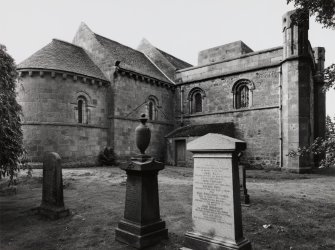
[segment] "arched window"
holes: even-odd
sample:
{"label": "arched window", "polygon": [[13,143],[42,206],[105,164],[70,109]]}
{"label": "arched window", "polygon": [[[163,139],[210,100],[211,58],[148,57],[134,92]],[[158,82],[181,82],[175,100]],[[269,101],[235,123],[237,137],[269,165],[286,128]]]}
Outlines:
{"label": "arched window", "polygon": [[78,123],[88,123],[88,111],[86,98],[83,96],[79,96],[77,102],[77,119]]}
{"label": "arched window", "polygon": [[194,93],[194,110],[197,114],[197,112],[202,112],[202,97],[200,93],[198,91],[195,95]]}
{"label": "arched window", "polygon": [[203,112],[203,100],[205,96],[205,92],[200,88],[193,88],[189,93],[188,99],[189,101],[190,112],[191,114],[196,113]]}
{"label": "arched window", "polygon": [[147,99],[147,109],[148,119],[151,120],[157,120],[158,118],[157,105],[158,107],[158,100],[157,98],[153,96],[149,96]]}
{"label": "arched window", "polygon": [[251,107],[252,103],[252,91],[254,88],[254,86],[252,82],[251,81],[242,79],[238,81],[234,84],[232,92],[233,92],[234,98],[234,108],[238,109],[242,108],[246,108]]}

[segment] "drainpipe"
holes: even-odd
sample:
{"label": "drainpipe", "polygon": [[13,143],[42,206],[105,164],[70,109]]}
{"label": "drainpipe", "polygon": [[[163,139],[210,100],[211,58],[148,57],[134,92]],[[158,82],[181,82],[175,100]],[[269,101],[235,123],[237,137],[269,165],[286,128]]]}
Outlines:
{"label": "drainpipe", "polygon": [[180,88],[180,118],[181,116],[180,120],[181,124],[180,122],[181,128],[183,125],[183,99],[184,89],[181,85]]}
{"label": "drainpipe", "polygon": [[279,167],[282,168],[283,166],[283,142],[282,121],[283,123],[282,118],[282,66],[281,64],[278,70],[279,76],[278,88],[279,100],[279,155]]}

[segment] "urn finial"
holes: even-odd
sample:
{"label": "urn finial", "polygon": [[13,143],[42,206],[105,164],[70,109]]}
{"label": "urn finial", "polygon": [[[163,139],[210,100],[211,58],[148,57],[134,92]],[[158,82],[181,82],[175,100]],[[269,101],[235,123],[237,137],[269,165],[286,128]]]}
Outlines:
{"label": "urn finial", "polygon": [[146,124],[147,120],[146,115],[143,113],[140,118],[139,120],[141,123],[140,125],[136,127],[135,132],[135,138],[136,144],[142,155],[146,154],[145,153],[145,151],[149,145],[151,137],[151,132],[149,128]]}

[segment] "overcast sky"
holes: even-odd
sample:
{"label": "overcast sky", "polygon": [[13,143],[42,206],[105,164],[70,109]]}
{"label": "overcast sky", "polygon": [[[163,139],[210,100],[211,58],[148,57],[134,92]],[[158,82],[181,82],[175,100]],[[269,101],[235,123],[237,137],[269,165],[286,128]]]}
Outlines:
{"label": "overcast sky", "polygon": [[[81,22],[85,22],[94,32],[131,47],[136,48],[140,41],[144,37],[157,47],[194,65],[197,65],[197,54],[201,50],[239,40],[243,41],[255,51],[282,45],[281,20],[282,15],[294,7],[286,5],[286,0],[93,0],[0,0],[1,13],[0,18],[0,43],[5,45],[18,64],[55,38],[71,42],[73,37]],[[335,30],[322,29],[320,24],[314,22],[314,17],[310,22],[310,32],[309,38],[313,47],[326,47],[326,66],[335,61]],[[327,94],[327,113],[335,117],[335,90]]]}

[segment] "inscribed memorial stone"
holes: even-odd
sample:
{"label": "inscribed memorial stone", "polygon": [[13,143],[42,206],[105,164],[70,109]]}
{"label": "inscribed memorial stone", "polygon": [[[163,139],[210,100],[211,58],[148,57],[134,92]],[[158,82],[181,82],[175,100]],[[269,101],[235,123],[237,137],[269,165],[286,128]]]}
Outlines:
{"label": "inscribed memorial stone", "polygon": [[193,231],[186,233],[186,242],[187,246],[193,249],[207,249],[211,247],[218,250],[231,249],[247,250],[251,249],[251,243],[243,237],[240,197],[239,172],[237,161],[237,153],[245,148],[245,142],[230,137],[219,134],[208,134],[191,142],[187,145],[187,149],[193,153],[194,163],[193,195],[192,212]]}

